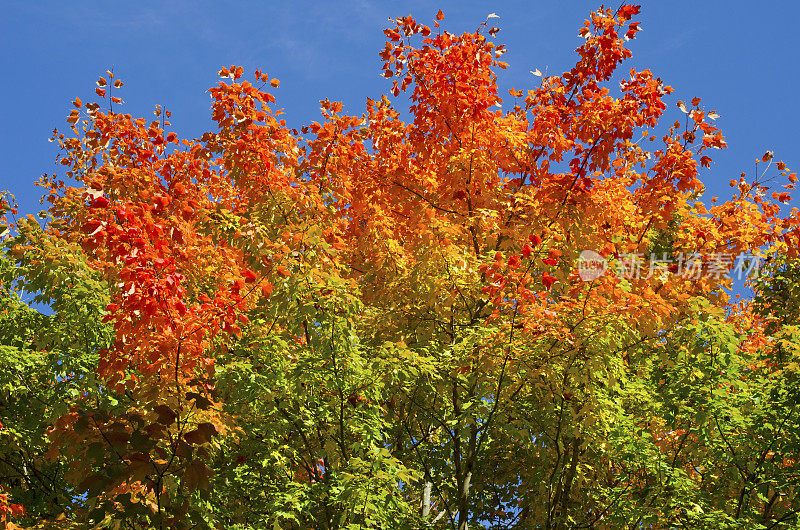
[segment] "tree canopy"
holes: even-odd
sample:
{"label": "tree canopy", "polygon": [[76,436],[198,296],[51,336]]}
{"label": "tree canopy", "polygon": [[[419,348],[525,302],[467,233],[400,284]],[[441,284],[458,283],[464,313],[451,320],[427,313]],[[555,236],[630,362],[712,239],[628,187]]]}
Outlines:
{"label": "tree canopy", "polygon": [[[679,103],[674,124],[665,104],[673,89],[649,70],[619,71],[639,30],[638,5],[595,11],[580,29],[576,65],[559,76],[533,72],[537,86],[500,97],[497,78],[506,67],[491,16],[472,33],[445,32],[441,10],[429,27],[407,16],[393,21],[380,54],[389,90],[352,116],[338,102],[321,101],[322,119],[296,130],[286,123],[271,92],[280,82],[257,69],[250,77],[237,65],[220,69],[221,82],[209,90],[216,128],[193,140],[172,131],[169,110],[156,107],[154,120],[120,113],[122,83],[111,71],[98,78],[95,101],[75,99],[66,130],[53,132],[64,173],[40,179],[48,207],[40,218],[18,218],[10,194],[0,204],[4,232],[0,254],[0,519],[7,528],[395,528],[788,528],[798,523],[800,450],[798,211],[782,209],[797,178],[768,151],[753,174],[733,181],[729,200],[706,199],[700,176],[726,142],[699,98]],[[740,302],[731,296],[732,277],[745,271],[757,296]]]}

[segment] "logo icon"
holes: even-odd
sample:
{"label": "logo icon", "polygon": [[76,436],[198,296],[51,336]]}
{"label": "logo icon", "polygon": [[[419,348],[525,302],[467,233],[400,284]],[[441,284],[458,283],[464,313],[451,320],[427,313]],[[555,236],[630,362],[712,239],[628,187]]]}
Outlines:
{"label": "logo icon", "polygon": [[579,275],[582,281],[587,282],[592,281],[604,275],[608,267],[607,261],[603,256],[592,250],[583,250],[578,259],[578,269]]}

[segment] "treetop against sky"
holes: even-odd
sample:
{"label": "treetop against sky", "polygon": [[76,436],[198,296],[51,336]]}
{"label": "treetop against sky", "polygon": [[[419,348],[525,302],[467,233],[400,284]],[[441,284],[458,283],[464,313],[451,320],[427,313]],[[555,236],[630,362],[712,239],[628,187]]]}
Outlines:
{"label": "treetop against sky", "polygon": [[[0,189],[14,189],[24,213],[36,213],[41,192],[31,184],[41,173],[56,171],[54,146],[47,141],[54,126],[62,123],[73,97],[84,96],[95,77],[111,67],[126,83],[124,111],[145,117],[157,103],[172,111],[176,129],[183,136],[197,136],[209,127],[207,87],[213,85],[219,66],[237,64],[251,71],[258,68],[281,80],[281,88],[274,93],[290,124],[297,127],[320,118],[318,100],[343,101],[347,112],[361,113],[365,99],[386,92],[388,81],[379,77],[379,51],[387,18],[412,14],[421,20],[430,20],[440,7],[447,16],[449,30],[456,33],[473,29],[490,13],[497,12],[500,32],[494,40],[507,44],[509,69],[499,79],[503,100],[509,88],[530,89],[539,83],[529,70],[558,74],[574,65],[574,50],[580,42],[576,32],[586,14],[600,5],[593,1],[547,2],[387,2],[352,0],[333,4],[322,2],[252,2],[177,1],[166,5],[150,1],[126,3],[82,2],[77,6],[55,1],[8,2],[0,27],[0,64],[4,71],[24,72],[24,86],[14,83],[3,85],[3,117],[15,126],[0,129],[0,153],[4,154],[0,175]],[[699,95],[709,109],[717,110],[730,149],[717,155],[714,168],[703,179],[711,194],[725,198],[731,193],[727,181],[753,169],[753,159],[768,150],[788,162],[800,136],[800,114],[793,89],[800,80],[800,67],[793,53],[798,43],[794,28],[800,21],[800,7],[789,1],[770,2],[769,9],[756,9],[748,1],[681,1],[643,3],[643,33],[629,45],[634,52],[630,66],[650,68],[678,91],[667,103]],[[19,104],[19,97],[36,102],[33,107]]]}

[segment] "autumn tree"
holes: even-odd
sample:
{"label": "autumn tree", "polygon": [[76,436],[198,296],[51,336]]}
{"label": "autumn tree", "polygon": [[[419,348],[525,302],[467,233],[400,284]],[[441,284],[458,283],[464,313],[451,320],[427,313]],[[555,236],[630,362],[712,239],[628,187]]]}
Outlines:
{"label": "autumn tree", "polygon": [[[766,154],[759,174],[731,182],[736,193],[729,201],[704,203],[700,174],[726,142],[699,98],[677,104],[680,120],[660,126],[672,88],[648,70],[617,72],[631,53],[624,44],[637,36],[639,6],[596,10],[581,28],[576,66],[560,75],[537,76],[538,84],[500,99],[497,76],[507,67],[491,18],[461,36],[441,30],[442,12],[430,27],[408,17],[394,20],[380,55],[390,94],[368,100],[363,115],[346,115],[340,102],[321,101],[322,120],[293,130],[274,107],[278,81],[257,70],[251,83],[240,66],[220,69],[221,82],[210,90],[215,128],[196,139],[179,139],[166,109],[156,108],[153,121],[119,113],[121,81],[109,71],[98,79],[95,102],[75,100],[67,131],[55,133],[65,174],[41,179],[48,205],[43,228],[32,218],[12,221],[0,260],[3,285],[0,460],[3,489],[26,510],[0,507],[2,516],[40,527],[217,528],[777,528],[795,524],[798,450],[796,318],[776,308],[794,274],[755,284],[761,297],[754,303],[729,300],[730,273],[742,264],[709,256],[796,256],[799,215],[781,210],[789,192],[768,194],[767,183],[783,177],[789,190],[797,177]],[[577,263],[583,250],[591,250],[609,266],[604,274],[584,278]],[[35,312],[20,296],[51,304],[53,315]],[[632,275],[629,256],[650,257]],[[407,98],[410,121],[400,118]]]}

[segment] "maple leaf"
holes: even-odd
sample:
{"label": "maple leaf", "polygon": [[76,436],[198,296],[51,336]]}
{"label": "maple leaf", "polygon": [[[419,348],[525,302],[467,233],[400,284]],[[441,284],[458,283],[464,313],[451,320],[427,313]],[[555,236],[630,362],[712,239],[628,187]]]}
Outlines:
{"label": "maple leaf", "polygon": [[525,259],[529,258],[533,250],[533,249],[529,244],[525,244],[522,248],[522,255]]}

